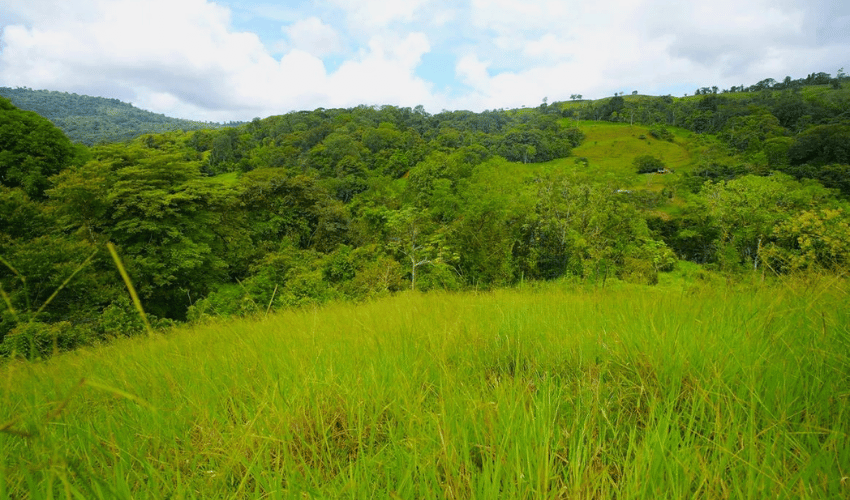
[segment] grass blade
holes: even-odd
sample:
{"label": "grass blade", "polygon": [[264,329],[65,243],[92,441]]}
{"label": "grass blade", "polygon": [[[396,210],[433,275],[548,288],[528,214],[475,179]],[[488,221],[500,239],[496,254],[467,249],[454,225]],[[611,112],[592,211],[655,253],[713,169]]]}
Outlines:
{"label": "grass blade", "polygon": [[153,330],[143,309],[143,307],[129,276],[114,246],[111,242],[107,242],[107,247],[130,293],[132,300],[144,323],[147,332],[149,336],[153,336]]}

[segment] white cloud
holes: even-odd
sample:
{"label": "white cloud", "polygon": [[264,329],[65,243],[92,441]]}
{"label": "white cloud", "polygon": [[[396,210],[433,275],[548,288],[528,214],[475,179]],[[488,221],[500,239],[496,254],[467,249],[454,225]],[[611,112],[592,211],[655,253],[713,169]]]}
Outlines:
{"label": "white cloud", "polygon": [[330,76],[319,56],[339,49],[340,43],[333,28],[312,17],[288,27],[292,47],[277,61],[253,33],[232,32],[228,9],[202,0],[115,0],[98,4],[100,9],[87,18],[63,17],[55,22],[47,22],[41,9],[20,10],[29,23],[4,27],[0,60],[0,85],[79,91],[88,88],[109,89],[138,106],[167,114],[213,120],[247,119],[299,109],[333,106],[355,106],[364,102],[411,105],[432,101],[427,83],[414,76],[414,70],[430,47],[425,34],[375,37],[351,59]]}
{"label": "white cloud", "polygon": [[288,36],[292,47],[309,53],[317,57],[321,57],[336,53],[342,50],[342,42],[340,37],[334,28],[329,25],[325,24],[317,17],[311,17],[299,21],[291,25],[284,27],[283,30]]}
{"label": "white cloud", "polygon": [[360,31],[367,31],[371,29],[384,27],[394,22],[409,22],[413,20],[417,11],[425,5],[428,0],[329,0],[329,2],[342,10],[348,15],[350,25]]}
{"label": "white cloud", "polygon": [[488,73],[489,62],[480,61],[476,55],[472,54],[468,54],[460,58],[456,65],[456,72],[461,81],[465,84],[471,87],[480,89],[486,87],[489,81],[490,77]]}
{"label": "white cloud", "polygon": [[430,50],[430,45],[426,36],[421,33],[411,33],[405,39],[377,37],[370,40],[368,50],[362,51],[356,59],[344,63],[330,78],[331,87],[339,94],[331,99],[339,105],[355,105],[359,103],[413,106],[418,104],[433,105],[434,101],[429,84],[414,75],[414,71],[422,56]]}
{"label": "white cloud", "polygon": [[[604,3],[573,0],[471,0],[467,4],[449,0],[332,0],[289,3],[285,7],[249,0],[86,0],[6,0],[0,4],[0,85],[53,89],[122,98],[144,108],[176,116],[218,120],[246,119],[300,109],[371,104],[424,105],[431,111],[462,108],[475,110],[538,104],[544,95],[554,102],[577,92],[593,98],[636,89],[648,93],[671,93],[673,85],[691,91],[698,86],[751,84],[765,78],[802,77],[811,72],[850,68],[850,3],[834,0],[814,0],[804,3],[788,0],[717,0],[709,5],[667,0],[612,0]],[[233,16],[242,30],[256,22],[273,33],[235,30]],[[416,75],[418,68],[438,82],[440,72],[446,72],[438,88]]]}
{"label": "white cloud", "polygon": [[286,5],[268,3],[252,2],[251,4],[245,5],[240,4],[235,7],[242,16],[249,17],[254,17],[263,19],[276,21],[282,23],[290,23],[297,20],[301,17],[296,10]]}
{"label": "white cloud", "polygon": [[[501,34],[522,31],[536,31],[542,29],[551,29],[559,20],[563,20],[568,17],[569,12],[581,7],[581,3],[572,1],[550,0],[532,1],[510,0],[471,0],[471,20],[477,28],[494,31]],[[567,27],[562,25],[562,29]]]}

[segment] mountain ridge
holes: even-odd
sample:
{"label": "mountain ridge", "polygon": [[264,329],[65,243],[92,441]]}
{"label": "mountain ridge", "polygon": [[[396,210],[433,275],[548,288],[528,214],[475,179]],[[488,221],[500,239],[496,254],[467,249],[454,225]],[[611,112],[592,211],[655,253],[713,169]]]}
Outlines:
{"label": "mountain ridge", "polygon": [[73,142],[85,144],[89,146],[100,143],[122,142],[149,133],[161,133],[179,130],[187,131],[191,130],[214,129],[240,125],[245,122],[230,122],[226,123],[206,122],[176,118],[135,107],[130,103],[113,98],[100,97],[48,90],[35,90],[25,87],[13,88],[0,86],[0,96],[6,97],[19,109],[35,112],[48,119],[63,131]]}

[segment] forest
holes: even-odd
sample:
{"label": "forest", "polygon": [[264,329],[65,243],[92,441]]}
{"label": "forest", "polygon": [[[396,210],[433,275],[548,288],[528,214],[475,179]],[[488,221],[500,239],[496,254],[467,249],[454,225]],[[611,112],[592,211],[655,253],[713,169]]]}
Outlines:
{"label": "forest", "polygon": [[[0,355],[34,358],[145,331],[106,243],[113,243],[154,327],[214,317],[247,316],[300,306],[379,297],[403,290],[488,290],[525,283],[559,280],[603,286],[612,281],[650,285],[683,262],[697,263],[702,273],[773,276],[845,271],[850,262],[850,114],[850,86],[841,72],[835,78],[821,72],[800,80],[766,81],[725,91],[707,87],[688,97],[632,95],[548,103],[533,108],[428,114],[424,109],[387,106],[291,112],[229,127],[147,133],[113,143],[64,132],[41,114],[24,110],[0,97]],[[74,98],[67,115],[87,115]]]}
{"label": "forest", "polygon": [[225,124],[178,119],[144,110],[114,98],[110,99],[48,90],[35,90],[24,87],[12,88],[0,86],[0,96],[8,99],[19,109],[33,111],[46,118],[63,131],[72,141],[91,146],[97,144],[126,141],[144,133],[160,133],[178,130],[212,129],[240,125],[241,121]]}
{"label": "forest", "polygon": [[[597,100],[574,99],[521,109],[427,113],[423,107],[366,106],[291,112],[232,126],[164,130],[139,123],[92,139],[0,96],[0,498],[172,499],[437,498],[850,498],[850,427],[850,216],[850,86],[841,72],[721,89],[703,86],[691,96],[616,95]],[[91,123],[116,123],[71,94],[50,94],[67,100],[67,116],[91,115]]]}

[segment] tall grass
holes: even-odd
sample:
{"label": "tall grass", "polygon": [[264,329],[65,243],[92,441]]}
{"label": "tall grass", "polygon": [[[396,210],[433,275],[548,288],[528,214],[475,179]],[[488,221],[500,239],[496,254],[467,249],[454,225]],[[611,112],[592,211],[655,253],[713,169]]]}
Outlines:
{"label": "tall grass", "polygon": [[774,286],[709,286],[684,290],[634,287],[591,289],[558,286],[478,294],[406,294],[361,305],[337,305],[293,311],[254,321],[233,321],[181,328],[161,337],[129,339],[102,348],[63,354],[43,363],[12,362],[0,368],[0,497],[25,498],[681,498],[833,498],[850,496],[850,311],[846,281],[823,279],[791,282]]}

